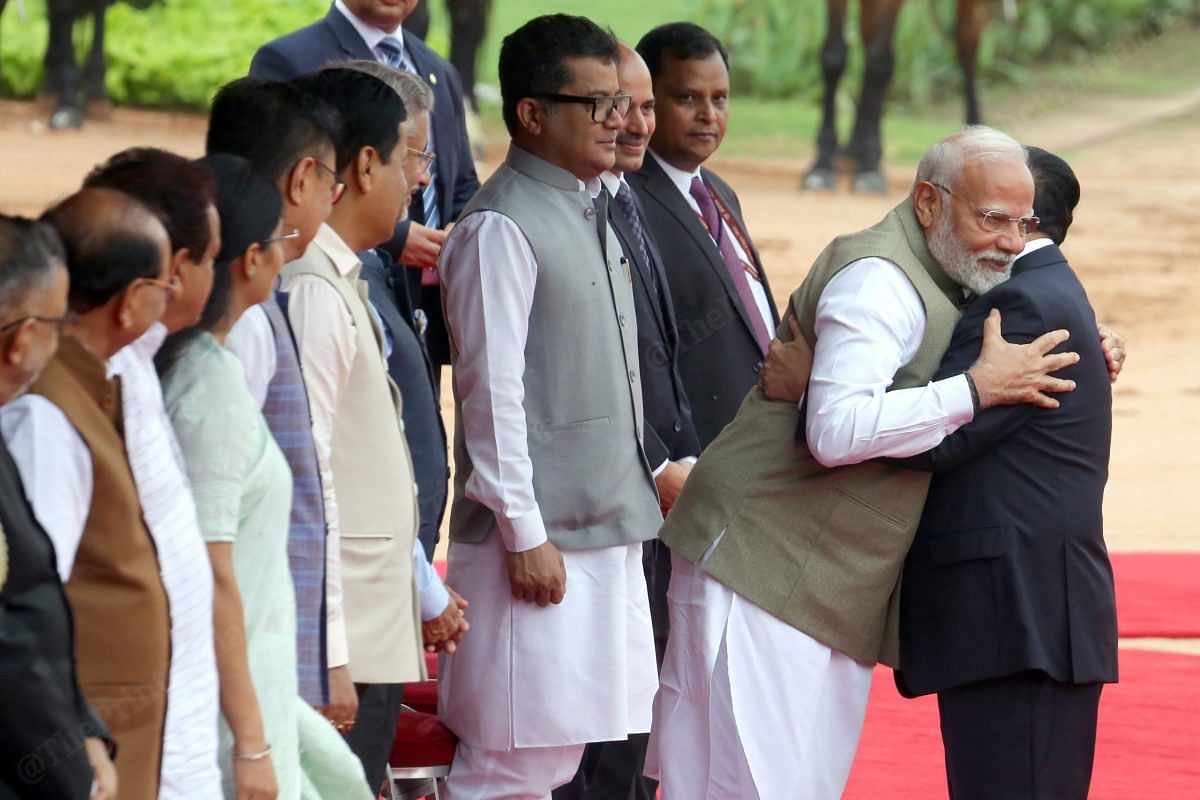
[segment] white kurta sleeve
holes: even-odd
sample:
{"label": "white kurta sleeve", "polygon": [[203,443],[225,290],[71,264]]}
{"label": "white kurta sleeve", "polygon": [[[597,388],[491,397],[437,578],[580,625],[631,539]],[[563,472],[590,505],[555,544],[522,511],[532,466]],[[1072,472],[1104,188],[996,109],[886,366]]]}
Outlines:
{"label": "white kurta sleeve", "polygon": [[818,303],[815,322],[817,340],[808,392],[807,443],[817,461],[830,468],[882,457],[903,457],[926,451],[973,418],[973,407],[966,379],[961,375],[913,388],[886,392],[895,373],[916,354],[925,332],[925,308],[915,288],[897,264],[880,258],[864,258],[845,268],[827,283]]}
{"label": "white kurta sleeve", "polygon": [[254,306],[246,311],[225,337],[225,346],[239,358],[243,365],[247,386],[261,411],[265,403],[270,383],[273,379],[277,368],[277,356],[274,333],[265,311],[259,306]]}
{"label": "white kurta sleeve", "polygon": [[53,542],[60,579],[65,583],[69,578],[91,505],[93,488],[92,460],[88,447],[62,411],[48,399],[38,395],[23,395],[0,409],[0,428],[22,479],[26,495],[38,520]]}
{"label": "white kurta sleeve", "polygon": [[418,539],[414,539],[412,558],[413,564],[413,572],[418,588],[421,618],[423,622],[436,618],[445,610],[450,601],[450,595],[432,563],[427,560],[423,547]]}
{"label": "white kurta sleeve", "polygon": [[493,510],[507,551],[518,552],[538,546],[548,539],[535,495],[523,399],[524,354],[537,276],[536,256],[514,221],[496,212],[482,211],[459,222],[443,250],[440,264],[446,308],[459,356],[453,373],[461,403],[465,439],[473,470],[465,486],[465,495]]}
{"label": "white kurta sleeve", "polygon": [[327,661],[330,668],[347,665],[349,659],[344,613],[340,563],[340,528],[331,458],[335,414],[348,385],[356,350],[356,337],[352,315],[339,293],[326,280],[310,275],[301,275],[285,280],[284,288],[288,293],[288,312],[304,376],[312,421],[313,436],[325,505],[327,530],[326,547],[326,611]]}

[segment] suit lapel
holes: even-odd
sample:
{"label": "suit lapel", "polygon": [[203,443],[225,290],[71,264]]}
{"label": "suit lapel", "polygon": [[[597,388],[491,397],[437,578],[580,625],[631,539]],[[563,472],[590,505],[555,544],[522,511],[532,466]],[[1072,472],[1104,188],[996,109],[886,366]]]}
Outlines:
{"label": "suit lapel", "polygon": [[337,8],[331,8],[327,14],[324,21],[331,29],[347,59],[357,59],[376,60],[375,55],[352,25]]}
{"label": "suit lapel", "polygon": [[641,265],[637,251],[636,240],[631,227],[619,208],[614,208],[614,204],[610,200],[610,222],[627,259],[635,265],[632,271],[643,295],[658,325],[660,334],[666,336],[666,325],[662,315],[662,304],[656,296],[651,285],[646,279],[646,272],[653,269],[653,265]]}
{"label": "suit lapel", "polygon": [[[445,83],[445,77],[439,67],[422,48],[423,43],[407,30],[402,30],[405,52],[417,75],[431,86],[435,97],[434,109],[430,114],[430,132],[437,157],[437,163],[435,171],[438,204],[442,220],[448,220],[451,214],[454,188],[452,184],[457,161],[444,151],[452,149],[448,143],[444,149],[442,144],[456,141],[456,132],[453,128],[454,116],[451,93]],[[421,199],[418,194],[413,203],[420,204]]]}
{"label": "suit lapel", "polygon": [[658,164],[655,158],[648,154],[644,162],[643,171],[646,175],[646,193],[657,201],[672,214],[705,255],[707,264],[721,283],[733,307],[737,310],[740,320],[757,346],[758,339],[748,313],[742,302],[719,250],[700,218],[683,197],[676,186]]}
{"label": "suit lapel", "polygon": [[702,168],[701,171],[706,183],[714,193],[718,194],[739,227],[745,242],[748,244],[750,252],[748,254],[753,260],[758,272],[761,284],[764,290],[773,319],[774,327],[779,324],[779,315],[770,288],[766,272],[763,266],[761,257],[749,233],[735,198],[727,194],[718,182],[708,179],[711,174],[709,170]]}

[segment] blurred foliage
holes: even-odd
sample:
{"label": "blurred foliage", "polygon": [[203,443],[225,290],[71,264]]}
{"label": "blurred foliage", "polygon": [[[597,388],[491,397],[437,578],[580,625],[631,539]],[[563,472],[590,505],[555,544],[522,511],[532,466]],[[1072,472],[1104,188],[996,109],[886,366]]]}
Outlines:
{"label": "blurred foliage", "polygon": [[[1092,59],[1104,56],[1107,48],[1136,46],[1136,38],[1156,35],[1180,25],[1200,23],[1200,0],[985,0],[991,20],[982,39],[978,61],[983,81],[1028,85],[1032,67],[1045,60]],[[823,0],[690,0],[689,16],[721,37],[731,54],[734,91],[767,97],[806,96],[816,101],[821,94],[819,55],[826,28],[826,9]],[[896,67],[891,97],[919,105],[959,92],[960,76],[954,49],[953,30],[956,0],[909,0],[901,11],[895,38]],[[839,105],[852,106],[861,83],[863,51],[858,34],[858,4],[853,2],[845,33],[851,52],[838,100]]]}

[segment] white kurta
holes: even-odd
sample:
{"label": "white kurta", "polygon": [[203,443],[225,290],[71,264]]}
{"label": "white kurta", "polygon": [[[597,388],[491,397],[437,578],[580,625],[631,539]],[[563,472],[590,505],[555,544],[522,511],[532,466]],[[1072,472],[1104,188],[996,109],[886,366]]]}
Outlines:
{"label": "white kurta", "polygon": [[[744,800],[786,798],[837,800],[844,788],[857,746],[870,687],[872,665],[859,664],[784,623],[706,575],[700,567],[674,556],[669,598],[671,627],[647,763],[647,775],[662,777],[663,800]],[[864,258],[848,266],[829,281],[818,302],[815,323],[817,339],[808,395],[807,439],[816,459],[830,467],[924,452],[974,417],[966,378],[958,376],[920,387],[886,392],[896,371],[914,356],[926,331],[924,307],[915,288],[896,264],[879,258]]]}
{"label": "white kurta", "polygon": [[[498,213],[483,211],[460,222],[443,250],[441,263],[447,313],[461,357],[454,367],[466,441],[474,469],[466,488],[467,495],[496,512],[497,522],[481,544],[450,542],[447,582],[463,587],[471,604],[468,615],[472,628],[455,654],[442,656],[439,677],[440,712],[447,725],[469,746],[491,750],[562,746],[617,739],[648,730],[657,678],[653,638],[639,544],[563,552],[567,578],[564,602],[544,607],[511,597],[505,552],[531,549],[547,539],[535,496],[523,405],[524,352],[537,277],[537,261],[515,222]],[[586,188],[597,194],[600,182]]]}

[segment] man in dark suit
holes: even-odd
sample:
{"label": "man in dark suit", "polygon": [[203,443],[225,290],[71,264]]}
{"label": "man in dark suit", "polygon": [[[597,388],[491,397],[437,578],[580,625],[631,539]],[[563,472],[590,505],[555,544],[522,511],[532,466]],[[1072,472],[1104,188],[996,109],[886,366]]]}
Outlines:
{"label": "man in dark suit", "polygon": [[[670,510],[700,450],[689,405],[677,364],[678,340],[669,279],[662,266],[664,260],[645,222],[645,213],[624,177],[641,168],[655,124],[655,102],[650,74],[642,58],[628,46],[621,43],[618,76],[621,93],[631,95],[630,108],[618,137],[615,168],[600,176],[608,197],[609,220],[621,246],[634,290],[642,396],[645,416],[643,446],[654,476],[664,514]],[[580,768],[572,782],[553,791],[554,800],[626,798],[637,800],[654,797],[655,782],[641,776],[649,734],[633,734],[627,740],[588,744]],[[643,559],[658,658],[661,664],[668,631],[666,592],[670,577],[670,553],[656,540],[645,542]]]}
{"label": "man in dark suit", "polygon": [[678,324],[679,364],[701,447],[706,447],[734,416],[748,390],[757,383],[762,361],[779,319],[761,261],[747,231],[736,194],[719,176],[701,166],[718,148],[727,129],[729,89],[728,58],[720,42],[704,29],[689,23],[672,23],[650,30],[636,46],[652,74],[657,124],[643,168],[627,177],[643,203],[646,221],[663,254],[663,265],[672,287],[672,299]]}
{"label": "man in dark suit", "polygon": [[1036,148],[1028,148],[1036,187],[1035,212],[1040,225],[1012,266],[1012,278],[974,300],[957,326],[937,378],[966,370],[979,355],[983,319],[999,308],[1006,340],[1025,342],[1055,327],[1067,329],[1080,361],[1057,374],[1076,383],[1076,391],[1058,395],[1058,409],[1017,406],[989,408],[928,453],[891,463],[935,472],[916,538],[904,566],[900,618],[901,666],[896,683],[907,696],[937,692],[951,798],[995,798],[1086,798],[1091,774],[1101,685],[1117,681],[1117,637],[1112,572],[1103,538],[1101,509],[1108,468],[1111,433],[1111,392],[1108,367],[1085,291],[1059,248],[1079,197],[1079,185],[1065,161]]}
{"label": "man in dark suit", "polygon": [[250,74],[282,82],[319,69],[330,63],[356,59],[376,60],[418,75],[430,83],[435,95],[435,111],[431,117],[429,149],[435,154],[432,183],[412,203],[409,218],[396,224],[394,237],[385,247],[396,262],[412,267],[404,276],[411,307],[422,309],[429,321],[424,340],[436,366],[450,363],[436,267],[446,227],[455,220],[479,186],[466,130],[461,83],[457,70],[401,25],[420,1],[386,2],[382,0],[337,0],[323,19],[262,46],[255,55],[250,68]]}

